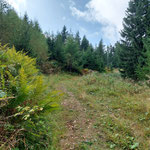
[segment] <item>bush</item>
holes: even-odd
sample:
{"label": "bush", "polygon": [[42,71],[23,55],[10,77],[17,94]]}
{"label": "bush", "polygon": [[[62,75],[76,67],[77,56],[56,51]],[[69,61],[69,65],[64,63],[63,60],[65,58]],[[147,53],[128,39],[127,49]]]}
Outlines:
{"label": "bush", "polygon": [[57,108],[56,101],[59,97],[57,92],[48,92],[47,87],[44,83],[44,77],[39,74],[39,70],[36,67],[36,60],[28,57],[24,53],[20,52],[16,52],[14,47],[11,49],[6,46],[0,46],[0,109],[0,132],[2,133],[0,139],[0,149],[9,149],[17,147],[20,149],[44,149],[49,146],[50,140],[50,129],[46,125],[45,113]]}
{"label": "bush", "polygon": [[47,74],[51,74],[60,72],[62,69],[60,66],[61,66],[60,63],[54,60],[46,62],[45,63],[41,65],[40,70],[41,68],[42,73]]}

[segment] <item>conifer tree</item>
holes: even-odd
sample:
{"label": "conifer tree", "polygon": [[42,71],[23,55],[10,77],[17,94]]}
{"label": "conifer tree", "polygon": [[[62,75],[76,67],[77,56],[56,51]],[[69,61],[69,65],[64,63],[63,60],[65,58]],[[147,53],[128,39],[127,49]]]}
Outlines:
{"label": "conifer tree", "polygon": [[56,36],[55,43],[55,47],[53,53],[53,58],[59,62],[63,64],[64,60],[64,44],[62,40],[62,36],[59,32]]}
{"label": "conifer tree", "polygon": [[87,50],[88,51],[83,52],[83,57],[82,58],[83,62],[82,62],[84,66],[82,67],[94,70],[97,70],[98,68],[98,64],[96,64],[96,56],[94,52],[93,47],[90,45]]}
{"label": "conifer tree", "polygon": [[86,51],[87,50],[89,45],[89,41],[87,39],[85,35],[84,34],[81,44],[81,50]]}
{"label": "conifer tree", "polygon": [[70,71],[75,71],[80,72],[81,67],[82,69],[82,64],[80,64],[81,58],[79,47],[78,43],[77,42],[73,36],[71,35],[67,38],[66,43],[66,44],[64,48],[65,57],[64,62],[66,69]]}
{"label": "conifer tree", "polygon": [[120,62],[119,56],[120,52],[121,47],[120,49],[120,44],[121,43],[117,42],[116,43],[114,46],[114,50],[113,59],[113,63],[112,61],[113,68],[119,68]]}
{"label": "conifer tree", "polygon": [[16,38],[14,38],[13,44],[14,44],[17,50],[23,50],[25,53],[30,54],[31,52],[29,45],[30,39],[31,38],[30,35],[31,37],[30,33],[31,35],[30,31],[30,27],[29,23],[30,24],[28,15],[25,13],[25,14],[22,21],[19,22],[21,22],[19,26],[18,33]]}
{"label": "conifer tree", "polygon": [[141,71],[139,70],[142,69],[144,67],[145,63],[145,56],[144,54],[146,50],[144,47],[143,38],[147,36],[147,29],[149,29],[150,27],[150,1],[148,0],[132,0],[129,2],[129,6],[126,12],[126,16],[124,19],[123,26],[124,28],[121,33],[122,39],[123,37],[121,44],[121,49],[122,49],[120,54],[121,66],[120,64],[122,76],[131,78],[137,80],[138,78],[138,74],[136,73]]}
{"label": "conifer tree", "polygon": [[68,32],[66,26],[64,26],[61,33],[62,39],[62,41],[64,44],[67,38]]}
{"label": "conifer tree", "polygon": [[76,40],[79,46],[80,46],[81,42],[80,34],[79,31],[78,31],[75,36],[75,40]]}
{"label": "conifer tree", "polygon": [[143,40],[144,44],[144,47],[146,50],[145,54],[144,52],[145,58],[145,64],[141,69],[139,65],[138,64],[137,69],[138,78],[141,80],[146,79],[150,79],[150,36],[148,37]]}
{"label": "conifer tree", "polygon": [[55,58],[54,54],[55,52],[55,38],[53,33],[52,35],[48,35],[47,39],[48,49],[48,53],[49,55],[48,58],[49,56],[48,60],[54,60]]}
{"label": "conifer tree", "polygon": [[105,51],[104,53],[105,47],[103,43],[103,40],[100,40],[99,44],[95,52],[96,56],[96,61],[98,65],[98,69],[97,70],[101,72],[104,71],[105,66],[105,62],[103,61],[105,61],[104,56],[105,58]]}
{"label": "conifer tree", "polygon": [[113,64],[114,52],[114,48],[111,44],[110,46],[107,46],[107,66],[110,70],[111,69],[113,68]]}

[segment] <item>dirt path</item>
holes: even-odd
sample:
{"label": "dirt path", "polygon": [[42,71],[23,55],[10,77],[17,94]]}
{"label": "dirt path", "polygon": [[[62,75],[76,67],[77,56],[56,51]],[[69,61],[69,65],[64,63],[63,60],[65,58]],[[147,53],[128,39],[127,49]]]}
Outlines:
{"label": "dirt path", "polygon": [[75,97],[73,93],[67,91],[66,88],[62,87],[63,90],[68,96],[69,97],[62,102],[63,109],[65,109],[65,111],[69,113],[72,112],[73,115],[68,117],[66,112],[66,116],[64,116],[65,121],[67,130],[64,136],[61,140],[60,142],[61,148],[63,150],[76,150],[81,148],[82,143],[86,143],[90,144],[89,140],[90,141],[92,141],[94,135],[93,134],[94,130],[92,120],[88,118],[86,111],[88,111],[83,106]]}

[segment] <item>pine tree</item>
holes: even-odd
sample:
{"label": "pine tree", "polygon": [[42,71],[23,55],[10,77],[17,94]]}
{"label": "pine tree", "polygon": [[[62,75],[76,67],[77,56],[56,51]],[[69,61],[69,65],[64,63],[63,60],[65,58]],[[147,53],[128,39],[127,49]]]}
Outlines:
{"label": "pine tree", "polygon": [[81,62],[81,58],[79,46],[77,42],[73,36],[71,35],[67,38],[66,43],[64,49],[65,57],[64,62],[65,66],[68,71],[75,71],[80,72],[81,68],[82,68],[82,64],[79,62]]}
{"label": "pine tree", "polygon": [[76,40],[79,46],[80,46],[81,42],[80,34],[79,31],[78,31],[75,36],[75,40]]}
{"label": "pine tree", "polygon": [[89,46],[89,42],[84,34],[81,44],[81,50],[86,51],[87,50]]}
{"label": "pine tree", "polygon": [[42,29],[41,29],[38,21],[36,20],[34,23],[34,29],[38,31],[38,32],[42,32]]}
{"label": "pine tree", "polygon": [[64,44],[67,38],[68,32],[66,26],[64,26],[61,33],[62,39],[62,41]]}
{"label": "pine tree", "polygon": [[138,78],[137,70],[138,68],[138,72],[144,67],[145,63],[145,54],[144,56],[145,51],[146,51],[144,47],[143,38],[147,36],[147,29],[150,28],[150,1],[148,0],[132,0],[129,2],[129,6],[126,12],[126,16],[124,19],[123,28],[124,26],[124,28],[121,33],[122,39],[123,37],[121,44],[121,49],[122,49],[120,54],[121,66],[120,64],[121,70],[121,72],[123,77],[128,77],[137,80]]}
{"label": "pine tree", "polygon": [[104,56],[105,58],[105,54],[104,50],[105,52],[105,47],[103,43],[103,40],[100,40],[99,44],[95,52],[96,56],[96,61],[98,65],[98,69],[97,70],[101,72],[104,71],[105,67]]}
{"label": "pine tree", "polygon": [[12,46],[14,44],[14,40],[17,39],[18,34],[19,36],[20,23],[20,19],[17,14],[13,9],[8,9],[7,12],[4,13],[2,24],[3,28],[2,26],[2,32],[1,37],[2,37],[1,41],[4,45],[5,44],[9,43],[9,46]]}
{"label": "pine tree", "polygon": [[114,48],[111,44],[110,46],[107,46],[107,68],[108,68],[112,70],[113,66],[114,50]]}
{"label": "pine tree", "polygon": [[55,54],[54,50],[55,52],[55,38],[53,33],[52,35],[48,35],[47,40],[48,48],[48,52],[49,56],[48,60],[52,60],[55,59],[54,52]]}
{"label": "pine tree", "polygon": [[90,45],[87,50],[88,51],[84,51],[83,54],[82,59],[83,67],[86,68],[93,70],[98,70],[98,64],[96,64],[96,58],[95,60],[96,56],[94,52],[93,47]]}
{"label": "pine tree", "polygon": [[62,36],[59,32],[56,36],[55,41],[55,47],[52,55],[53,55],[54,60],[56,60],[62,64],[63,64],[65,58],[63,57],[65,57],[64,54],[64,44],[62,40]]}
{"label": "pine tree", "polygon": [[138,78],[141,80],[146,79],[150,79],[150,36],[148,37],[143,40],[144,44],[144,49],[145,47],[146,51],[144,54],[146,58],[145,59],[145,63],[144,67],[140,68],[140,66],[137,66],[137,70]]}
{"label": "pine tree", "polygon": [[22,21],[21,22],[17,37],[14,39],[13,43],[15,46],[17,50],[23,50],[25,53],[30,54],[31,52],[29,45],[30,39],[31,38],[30,35],[31,37],[30,32],[30,27],[29,23],[30,24],[28,15],[25,13],[25,14]]}
{"label": "pine tree", "polygon": [[119,56],[120,52],[121,47],[120,49],[120,44],[121,43],[117,42],[116,43],[114,46],[114,50],[113,59],[113,63],[112,61],[113,68],[119,68],[120,62]]}

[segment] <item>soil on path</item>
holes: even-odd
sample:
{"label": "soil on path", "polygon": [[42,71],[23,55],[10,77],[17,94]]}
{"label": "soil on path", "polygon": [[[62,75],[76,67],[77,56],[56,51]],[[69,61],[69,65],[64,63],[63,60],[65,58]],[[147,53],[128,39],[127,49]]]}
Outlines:
{"label": "soil on path", "polygon": [[[87,109],[81,104],[79,100],[77,100],[72,92],[67,91],[65,87],[63,87],[65,86],[61,87],[61,90],[68,95],[68,98],[63,101],[62,104],[63,110],[64,108],[66,112],[66,116],[64,116],[65,123],[66,127],[66,131],[64,135],[60,141],[61,149],[62,150],[75,150],[80,149],[82,148],[82,144],[85,143],[89,144],[93,142],[95,136],[95,132],[97,132],[93,127],[93,120],[88,116]],[[69,114],[72,112],[72,115]]]}

